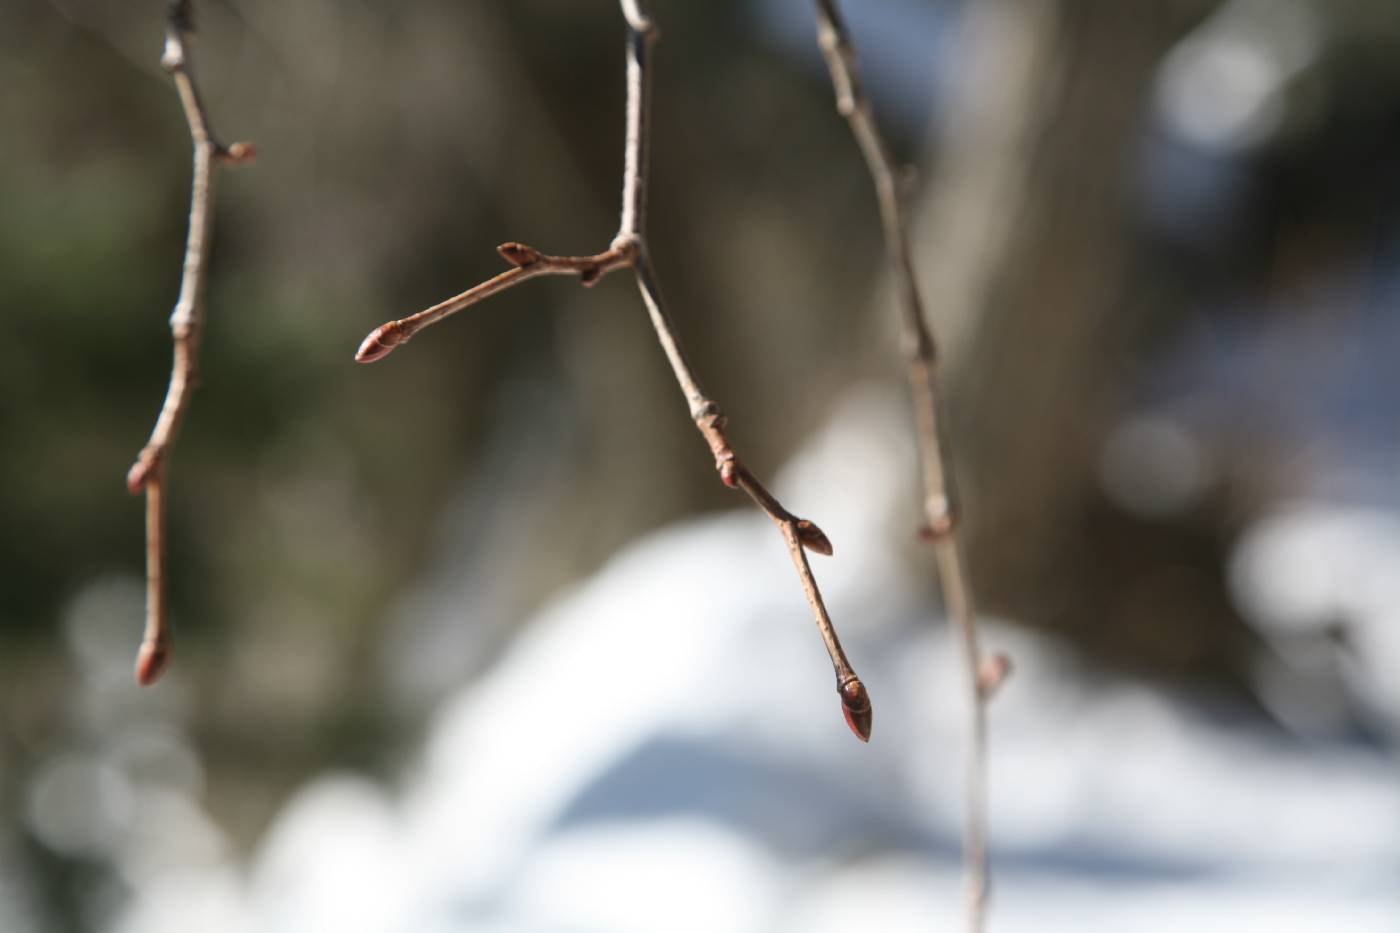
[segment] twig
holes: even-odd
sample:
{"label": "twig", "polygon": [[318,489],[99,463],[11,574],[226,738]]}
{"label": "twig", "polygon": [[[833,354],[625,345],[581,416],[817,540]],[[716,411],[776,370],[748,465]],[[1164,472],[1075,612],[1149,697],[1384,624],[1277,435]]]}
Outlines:
{"label": "twig", "polygon": [[381,359],[422,329],[448,317],[482,300],[532,278],[547,275],[577,275],[583,285],[590,286],[612,271],[630,265],[631,259],[626,248],[616,245],[598,255],[582,257],[560,257],[544,254],[524,244],[511,242],[500,245],[497,250],[512,268],[445,301],[405,318],[389,322],[377,328],[365,338],[355,356],[356,362],[369,363]]}
{"label": "twig", "polygon": [[838,111],[848,122],[872,176],[895,280],[907,376],[914,404],[924,499],[925,535],[933,545],[946,608],[959,635],[967,677],[969,717],[964,855],[968,904],[968,929],[976,933],[984,928],[988,894],[988,862],[986,836],[986,704],[1009,670],[1009,661],[1002,655],[983,660],[979,644],[971,586],[960,535],[949,445],[943,431],[936,374],[936,343],[927,321],[917,283],[901,203],[898,167],[874,119],[873,109],[859,79],[857,56],[835,0],[815,0],[820,45],[834,85]]}
{"label": "twig", "polygon": [[377,362],[420,330],[485,298],[532,278],[544,275],[577,275],[585,286],[620,268],[631,268],[652,324],[696,426],[709,447],[721,480],[729,487],[741,489],[769,516],[784,537],[834,670],[844,715],[852,731],[863,741],[869,741],[873,714],[866,689],[852,668],[842,648],[809,565],[805,550],[831,555],[832,545],[820,528],[788,511],[737,457],[725,433],[726,419],[718,405],[703,392],[688,362],[666,309],[647,246],[646,218],[649,75],[649,52],[659,33],[640,0],[620,0],[628,27],[627,58],[627,97],[622,206],[619,230],[607,251],[588,257],[555,257],[517,243],[506,243],[497,249],[513,268],[448,300],[409,317],[380,326],[365,339],[354,358],[361,363]]}
{"label": "twig", "polygon": [[127,474],[127,489],[133,494],[146,491],[147,601],[145,629],[136,664],[136,680],[143,685],[153,684],[169,663],[171,641],[164,581],[166,505],[166,464],[198,380],[198,354],[203,322],[203,305],[214,209],[214,162],[249,163],[256,153],[247,142],[224,146],[214,136],[192,72],[188,48],[194,30],[190,0],[172,0],[168,3],[165,41],[161,64],[172,76],[183,107],[193,145],[193,165],[188,233],[179,295],[170,322],[174,345],[172,369],[167,393],[152,434]]}

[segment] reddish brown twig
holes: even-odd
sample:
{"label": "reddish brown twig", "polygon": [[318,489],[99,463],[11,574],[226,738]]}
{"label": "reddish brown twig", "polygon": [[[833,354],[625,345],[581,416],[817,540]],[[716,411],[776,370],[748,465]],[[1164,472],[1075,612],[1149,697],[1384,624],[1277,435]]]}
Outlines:
{"label": "reddish brown twig", "polygon": [[128,472],[127,485],[131,494],[146,492],[147,578],[147,603],[145,629],[136,664],[136,678],[142,686],[156,682],[170,658],[170,635],[164,582],[166,505],[165,500],[166,464],[198,381],[198,354],[202,329],[205,283],[214,212],[214,163],[249,163],[256,153],[247,142],[224,146],[214,137],[192,73],[188,47],[193,28],[190,0],[172,0],[168,7],[165,42],[161,63],[173,78],[189,127],[194,150],[189,225],[180,291],[170,322],[174,345],[172,369],[167,394],[149,440]]}
{"label": "reddish brown twig", "polygon": [[874,118],[873,109],[859,79],[857,56],[835,0],[815,0],[820,45],[834,86],[838,111],[848,122],[872,176],[895,280],[908,380],[914,404],[923,489],[924,535],[932,542],[947,611],[959,635],[967,677],[969,720],[965,829],[965,851],[969,929],[976,933],[984,927],[988,890],[986,827],[986,702],[1011,670],[1008,660],[1000,654],[984,661],[980,649],[971,586],[960,536],[949,446],[943,432],[936,372],[936,344],[928,324],[916,278],[901,203],[898,168]]}
{"label": "reddish brown twig", "polygon": [[405,318],[389,322],[377,328],[365,338],[355,356],[357,362],[368,363],[380,360],[419,331],[484,299],[532,278],[547,275],[577,275],[584,286],[590,286],[608,273],[631,264],[628,244],[616,245],[597,255],[582,257],[561,257],[544,254],[526,245],[512,242],[500,245],[497,250],[512,268],[445,301]]}
{"label": "reddish brown twig", "polygon": [[862,741],[869,741],[873,714],[866,689],[852,668],[840,644],[806,556],[807,550],[830,556],[833,547],[824,533],[813,523],[790,513],[737,457],[725,433],[726,419],[717,404],[704,393],[693,373],[667,311],[647,247],[646,218],[649,81],[648,54],[659,33],[639,0],[620,0],[628,28],[627,59],[627,96],[622,208],[618,234],[605,252],[585,257],[553,257],[521,244],[509,243],[497,248],[513,268],[448,300],[409,317],[380,326],[365,339],[354,358],[361,363],[377,362],[420,330],[485,298],[532,278],[544,275],[577,275],[585,286],[620,268],[631,268],[659,341],[688,404],[691,417],[711,451],[721,480],[729,487],[742,489],[773,521],[788,544],[792,559],[836,674],[837,688],[848,725]]}

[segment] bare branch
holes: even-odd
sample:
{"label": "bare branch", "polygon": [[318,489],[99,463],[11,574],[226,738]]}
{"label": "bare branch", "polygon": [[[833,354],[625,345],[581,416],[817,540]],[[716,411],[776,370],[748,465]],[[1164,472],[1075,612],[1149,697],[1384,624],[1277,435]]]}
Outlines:
{"label": "bare branch", "polygon": [[829,653],[836,673],[838,689],[846,722],[853,733],[863,741],[868,741],[872,726],[873,712],[866,689],[847,660],[809,565],[804,545],[811,547],[803,538],[798,522],[779,522],[779,528],[788,544],[791,558],[797,570],[807,598],[814,612],[821,637]]}
{"label": "bare branch", "polygon": [[736,456],[725,434],[726,419],[717,404],[705,395],[687,360],[666,308],[646,243],[645,212],[650,89],[649,51],[658,33],[641,0],[622,0],[622,8],[630,29],[627,53],[627,117],[622,216],[616,243],[635,242],[633,267],[637,283],[654,329],[688,405],[692,419],[709,446],[722,482],[741,489],[775,522],[789,544],[795,566],[835,672],[845,718],[853,733],[864,742],[869,740],[873,715],[868,695],[844,653],[807,560],[804,548],[826,555],[833,553],[830,541],[817,525],[790,514]]}
{"label": "bare branch", "polygon": [[729,487],[742,489],[774,523],[789,545],[794,564],[834,670],[845,717],[852,731],[863,741],[869,740],[873,717],[868,694],[843,651],[809,565],[805,550],[830,556],[833,546],[818,526],[789,512],[737,457],[725,433],[726,419],[718,405],[704,393],[690,366],[665,307],[646,241],[646,215],[650,46],[660,34],[640,0],[620,0],[628,28],[626,124],[621,218],[618,233],[606,251],[589,257],[555,257],[513,242],[501,246],[498,251],[514,267],[452,298],[409,317],[384,324],[367,336],[354,357],[363,364],[378,361],[423,328],[525,280],[544,275],[577,275],[585,286],[620,268],[631,267],[652,324],[688,406],[692,420],[709,447],[721,480]]}
{"label": "bare branch", "polygon": [[1000,654],[988,664],[982,661],[969,576],[960,535],[949,447],[943,431],[936,374],[936,345],[927,321],[914,270],[901,204],[900,172],[874,118],[873,109],[859,79],[857,56],[835,0],[815,0],[820,45],[834,86],[838,111],[846,118],[872,175],[895,281],[908,380],[914,404],[924,497],[925,534],[932,542],[947,611],[959,635],[967,679],[969,712],[965,830],[965,852],[969,929],[976,933],[984,928],[988,891],[986,822],[986,702],[1010,671],[1009,662]]}
{"label": "bare branch", "polygon": [[638,252],[634,268],[639,288],[660,342],[672,366],[675,377],[690,406],[691,417],[710,448],[721,480],[732,488],[740,488],[773,520],[789,545],[797,572],[833,666],[846,720],[853,733],[864,742],[869,740],[873,715],[867,692],[852,668],[841,646],[803,549],[830,556],[833,545],[817,525],[789,513],[737,457],[725,434],[727,420],[717,405],[704,394],[688,365],[664,306],[651,263],[644,246]]}
{"label": "bare branch", "polygon": [[631,244],[616,245],[597,255],[581,257],[561,257],[544,254],[524,244],[511,242],[500,245],[496,251],[514,267],[454,297],[408,317],[381,325],[365,338],[355,356],[356,362],[369,363],[380,360],[419,331],[484,299],[532,278],[547,275],[577,275],[584,286],[590,286],[610,272],[631,265]]}
{"label": "bare branch", "polygon": [[202,332],[204,294],[214,212],[214,163],[246,164],[256,156],[252,146],[244,142],[225,147],[214,136],[192,72],[188,50],[193,30],[191,0],[171,0],[168,6],[165,44],[160,63],[172,76],[184,110],[193,145],[193,158],[189,226],[179,295],[170,322],[174,345],[172,369],[167,393],[152,434],[126,477],[130,493],[146,492],[147,572],[147,605],[145,630],[136,666],[137,681],[145,686],[157,681],[169,661],[170,637],[164,579],[165,555],[165,466],[198,381],[198,354]]}
{"label": "bare branch", "polygon": [[651,45],[660,35],[654,23],[642,8],[642,0],[622,0],[623,12],[628,24],[626,130],[624,156],[624,189],[619,237],[644,239],[649,145],[649,130],[650,86],[648,65]]}

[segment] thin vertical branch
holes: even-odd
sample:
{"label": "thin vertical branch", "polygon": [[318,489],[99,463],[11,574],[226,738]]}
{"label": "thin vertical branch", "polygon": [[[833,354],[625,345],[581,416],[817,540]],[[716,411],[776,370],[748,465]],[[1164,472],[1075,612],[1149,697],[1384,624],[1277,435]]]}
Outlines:
{"label": "thin vertical branch", "polygon": [[622,0],[623,13],[629,27],[626,74],[627,91],[623,194],[619,237],[644,238],[649,146],[648,118],[650,105],[649,58],[651,44],[659,37],[659,32],[650,18],[642,9],[640,0]]}
{"label": "thin vertical branch", "polygon": [[969,931],[983,930],[988,897],[988,864],[986,822],[987,745],[986,740],[986,704],[1007,669],[1007,660],[999,656],[984,664],[980,648],[972,590],[958,524],[959,517],[953,481],[950,451],[941,417],[936,344],[927,320],[915,273],[897,179],[897,165],[875,121],[873,109],[861,83],[851,38],[834,0],[815,0],[820,45],[833,82],[839,114],[845,117],[868,166],[874,185],[896,288],[903,350],[914,408],[922,476],[925,531],[933,546],[947,611],[958,634],[966,673],[969,715],[964,842]]}
{"label": "thin vertical branch", "polygon": [[147,592],[145,629],[136,664],[136,679],[144,686],[155,682],[167,666],[170,655],[169,613],[165,588],[166,464],[198,381],[198,357],[203,325],[205,284],[214,213],[214,166],[218,160],[234,164],[251,161],[254,149],[244,142],[225,147],[214,138],[193,74],[189,56],[193,25],[191,0],[171,0],[167,8],[166,37],[160,64],[172,75],[188,124],[193,148],[193,161],[189,223],[180,291],[170,322],[174,346],[171,375],[166,396],[150,438],[126,476],[130,493],[146,492],[146,574]]}
{"label": "thin vertical branch", "polygon": [[687,359],[667,310],[647,245],[645,222],[645,203],[648,186],[647,144],[649,139],[650,46],[659,35],[641,0],[620,0],[629,28],[627,51],[627,120],[622,211],[619,231],[614,245],[629,243],[635,247],[633,268],[638,288],[659,341],[688,404],[691,417],[710,448],[723,483],[742,490],[775,522],[786,541],[835,673],[844,716],[853,733],[867,742],[872,724],[872,710],[866,690],[852,668],[839,641],[803,548],[830,555],[832,545],[818,527],[789,513],[737,458],[724,431],[727,421],[719,406],[704,393]]}
{"label": "thin vertical branch", "polygon": [[614,246],[631,243],[634,247],[633,272],[651,323],[689,407],[691,417],[710,448],[721,480],[732,488],[741,488],[775,523],[788,543],[793,562],[835,672],[843,713],[852,732],[863,741],[869,741],[873,713],[868,694],[844,652],[807,559],[804,547],[829,556],[833,551],[829,540],[815,524],[798,518],[784,508],[737,457],[725,434],[727,420],[717,404],[705,395],[685,355],[666,307],[648,248],[645,223],[648,164],[650,77],[649,59],[651,46],[659,33],[642,0],[620,0],[629,31],[627,50],[627,118],[621,222]]}
{"label": "thin vertical branch", "polygon": [[833,550],[829,540],[819,527],[788,512],[736,455],[724,431],[728,421],[717,404],[703,393],[689,366],[666,311],[653,268],[643,242],[633,265],[637,283],[652,323],[688,404],[693,421],[709,446],[722,482],[731,487],[742,489],[773,520],[788,543],[793,562],[833,666],[844,715],[852,732],[863,741],[869,741],[873,714],[867,691],[844,653],[803,548],[829,556]]}
{"label": "thin vertical branch", "polygon": [[697,428],[711,450],[720,479],[729,487],[743,490],[777,526],[786,543],[836,676],[837,689],[848,726],[863,741],[869,740],[873,715],[868,693],[845,655],[809,564],[806,550],[830,556],[833,545],[817,525],[788,511],[737,457],[725,433],[727,420],[717,404],[705,394],[688,361],[666,308],[648,248],[646,232],[647,161],[649,136],[650,50],[659,33],[640,0],[619,0],[627,26],[627,92],[622,204],[619,231],[607,250],[592,256],[570,257],[551,256],[519,243],[505,243],[497,249],[513,268],[450,299],[411,316],[379,326],[364,339],[354,359],[366,364],[382,359],[422,329],[527,279],[545,275],[576,275],[585,287],[623,267],[631,268],[648,315]]}

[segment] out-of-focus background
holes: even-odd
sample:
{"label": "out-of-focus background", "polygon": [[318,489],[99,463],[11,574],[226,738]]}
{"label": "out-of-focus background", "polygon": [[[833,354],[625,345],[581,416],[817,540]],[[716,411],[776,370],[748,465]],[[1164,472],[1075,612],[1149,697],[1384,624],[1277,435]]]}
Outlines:
{"label": "out-of-focus background", "polygon": [[[174,669],[149,691],[130,679],[142,614],[142,505],[122,485],[163,395],[188,198],[189,136],[159,57],[163,2],[0,1],[0,304],[8,345],[0,386],[0,931],[783,931],[956,929],[962,699],[929,556],[915,543],[917,491],[878,221],[863,163],[833,105],[806,1],[657,3],[651,243],[680,332],[744,459],[836,542],[814,568],[876,704],[874,742],[862,748],[845,734],[826,663],[778,535],[715,477],[629,281],[529,283],[431,331],[372,368],[350,362],[364,333],[500,271],[495,244],[517,239],[558,254],[597,251],[615,231],[621,159],[623,28],[614,5],[543,0],[502,3],[199,2],[196,65],[217,132],[258,146],[254,167],[221,173],[201,387],[172,462],[170,586],[177,632]],[[908,164],[915,253],[942,343],[970,552],[990,647],[1012,653],[1019,671],[992,708],[993,930],[1400,930],[1400,423],[1400,7],[1391,0],[889,0],[845,5],[890,143]]]}

